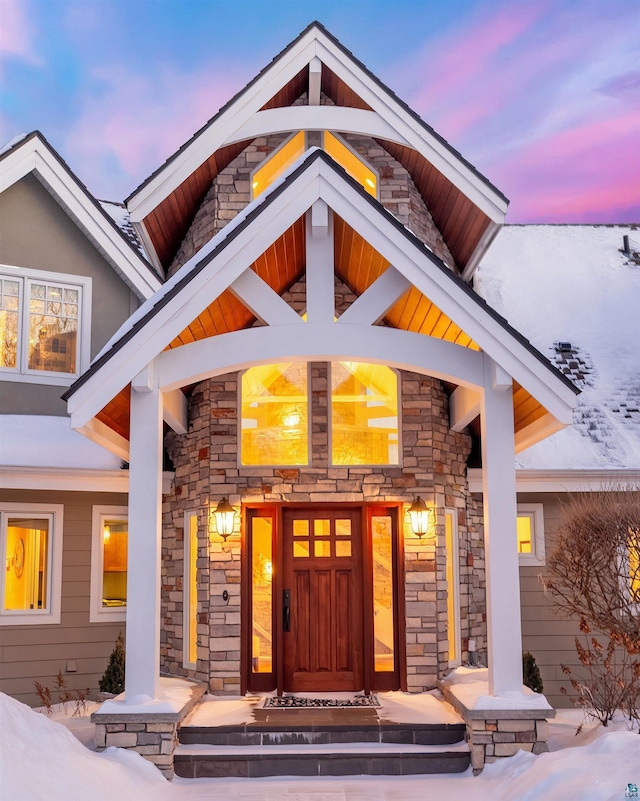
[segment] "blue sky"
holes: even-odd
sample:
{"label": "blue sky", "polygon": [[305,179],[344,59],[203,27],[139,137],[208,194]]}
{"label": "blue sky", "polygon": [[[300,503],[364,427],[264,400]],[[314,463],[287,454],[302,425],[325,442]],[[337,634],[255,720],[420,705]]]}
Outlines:
{"label": "blue sky", "polygon": [[0,139],[4,142],[19,133],[39,129],[96,196],[121,201],[315,18],[325,25],[335,36],[511,199],[509,222],[640,222],[640,2],[636,0],[275,0],[125,0],[0,0]]}

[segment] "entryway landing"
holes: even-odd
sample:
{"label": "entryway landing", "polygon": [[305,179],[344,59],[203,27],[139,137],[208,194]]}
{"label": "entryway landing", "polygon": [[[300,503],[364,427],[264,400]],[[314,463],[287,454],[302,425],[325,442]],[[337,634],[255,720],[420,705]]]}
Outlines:
{"label": "entryway landing", "polygon": [[257,777],[280,775],[398,775],[463,772],[469,765],[469,749],[464,741],[465,725],[455,711],[435,694],[384,693],[379,696],[380,706],[314,706],[283,708],[264,708],[264,698],[224,699],[206,696],[180,729],[178,749],[175,754],[176,775],[191,778],[233,776]]}

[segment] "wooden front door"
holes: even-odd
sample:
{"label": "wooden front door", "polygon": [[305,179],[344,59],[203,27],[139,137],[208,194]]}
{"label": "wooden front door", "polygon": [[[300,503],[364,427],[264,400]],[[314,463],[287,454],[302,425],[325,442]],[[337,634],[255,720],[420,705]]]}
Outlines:
{"label": "wooden front door", "polygon": [[306,509],[284,508],[283,513],[283,591],[282,608],[283,688],[284,692],[329,691],[355,691],[363,688],[364,674],[364,628],[361,509],[338,507]]}

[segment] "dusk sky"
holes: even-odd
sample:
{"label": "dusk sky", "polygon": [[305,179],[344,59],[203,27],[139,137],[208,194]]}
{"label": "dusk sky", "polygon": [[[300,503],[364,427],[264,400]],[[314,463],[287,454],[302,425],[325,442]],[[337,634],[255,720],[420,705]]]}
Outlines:
{"label": "dusk sky", "polygon": [[122,201],[315,18],[512,200],[506,222],[640,222],[640,0],[235,0],[0,0],[0,145],[17,134],[39,129],[98,198]]}

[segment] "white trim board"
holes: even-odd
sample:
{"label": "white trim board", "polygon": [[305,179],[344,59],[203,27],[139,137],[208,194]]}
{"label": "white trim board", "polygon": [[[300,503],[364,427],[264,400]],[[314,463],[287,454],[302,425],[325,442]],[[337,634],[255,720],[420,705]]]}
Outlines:
{"label": "white trim board", "polygon": [[[606,470],[591,469],[579,470],[532,470],[516,469],[516,490],[520,493],[554,493],[602,491],[617,489],[633,491],[640,491],[640,470],[635,469],[623,470],[616,469]],[[470,493],[482,493],[482,469],[478,468],[468,469],[468,481]]]}
{"label": "white trim board", "polygon": [[[0,470],[0,489],[44,490],[78,492],[100,492],[127,493],[129,489],[129,474],[127,470],[94,470],[46,468],[34,468],[22,466],[2,466]],[[176,474],[165,470],[162,475],[162,493],[168,495],[171,491]]]}

